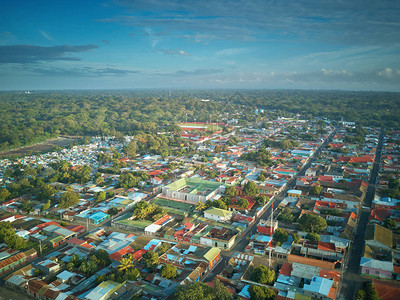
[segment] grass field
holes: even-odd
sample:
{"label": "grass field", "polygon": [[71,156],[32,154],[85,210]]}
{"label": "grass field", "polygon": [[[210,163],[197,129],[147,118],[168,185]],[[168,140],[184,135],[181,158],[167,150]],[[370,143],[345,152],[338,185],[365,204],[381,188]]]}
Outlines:
{"label": "grass field", "polygon": [[162,198],[156,198],[150,201],[153,203],[163,207],[168,211],[168,208],[176,210],[178,210],[188,213],[190,213],[195,207],[196,206],[188,203],[180,202]]}
{"label": "grass field", "polygon": [[207,130],[216,131],[217,129],[220,130],[225,126],[221,125],[217,125],[219,126],[212,124],[201,124],[187,123],[183,122],[185,123],[180,123],[179,126],[184,126],[182,127],[188,126],[192,126],[207,127]]}
{"label": "grass field", "polygon": [[153,223],[153,221],[145,220],[129,220],[129,219],[131,216],[131,214],[126,214],[124,215],[116,221],[114,222],[117,223],[123,224],[125,225],[132,226],[140,228],[144,228]]}

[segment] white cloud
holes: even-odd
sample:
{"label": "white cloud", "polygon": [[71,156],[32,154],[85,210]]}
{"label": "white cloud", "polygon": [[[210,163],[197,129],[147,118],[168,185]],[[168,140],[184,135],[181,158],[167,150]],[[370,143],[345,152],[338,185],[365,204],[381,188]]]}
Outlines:
{"label": "white cloud", "polygon": [[378,72],[377,74],[380,76],[388,78],[392,78],[394,75],[394,73],[392,69],[388,67],[383,70]]}

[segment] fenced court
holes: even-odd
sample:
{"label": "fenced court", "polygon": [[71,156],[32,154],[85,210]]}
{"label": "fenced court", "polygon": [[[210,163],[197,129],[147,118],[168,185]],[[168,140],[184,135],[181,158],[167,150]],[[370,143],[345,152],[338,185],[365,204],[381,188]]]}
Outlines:
{"label": "fenced court", "polygon": [[168,211],[170,210],[170,212],[174,213],[174,211],[178,212],[180,215],[179,211],[182,213],[188,213],[192,212],[195,207],[195,205],[189,203],[181,202],[163,198],[156,198],[150,201],[153,203],[163,207],[164,208]]}

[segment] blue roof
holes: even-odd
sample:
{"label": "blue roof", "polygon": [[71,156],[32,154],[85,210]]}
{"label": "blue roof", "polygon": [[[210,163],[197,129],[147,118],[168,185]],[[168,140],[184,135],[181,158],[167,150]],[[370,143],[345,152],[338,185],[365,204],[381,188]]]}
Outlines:
{"label": "blue roof", "polygon": [[332,287],[333,280],[329,280],[329,279],[317,276],[314,276],[311,281],[310,284],[305,284],[303,289],[305,290],[303,291],[309,291],[327,296],[328,296],[330,288]]}
{"label": "blue roof", "polygon": [[94,220],[97,221],[102,219],[108,216],[109,215],[103,212],[95,212],[97,213],[93,213],[92,216],[91,214],[89,218]]}

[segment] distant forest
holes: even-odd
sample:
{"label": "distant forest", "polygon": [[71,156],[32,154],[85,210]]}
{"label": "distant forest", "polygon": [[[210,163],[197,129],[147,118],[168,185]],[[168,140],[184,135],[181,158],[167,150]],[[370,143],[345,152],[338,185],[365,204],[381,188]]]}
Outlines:
{"label": "distant forest", "polygon": [[[387,128],[400,128],[400,93],[384,92],[362,92],[299,90],[171,90],[171,97],[168,90],[101,90],[97,91],[35,91],[29,94],[22,92],[0,92],[0,151],[35,143],[60,135],[77,135],[82,136],[126,134],[132,135],[140,133],[155,133],[163,125],[170,125],[185,121],[221,121],[223,116],[227,113],[238,115],[242,123],[255,120],[254,112],[256,108],[265,110],[264,115],[258,115],[257,118],[266,120],[282,116],[290,117],[300,113],[300,118],[325,117],[334,120],[354,121],[363,126],[377,126]],[[203,102],[202,99],[211,99]]]}

